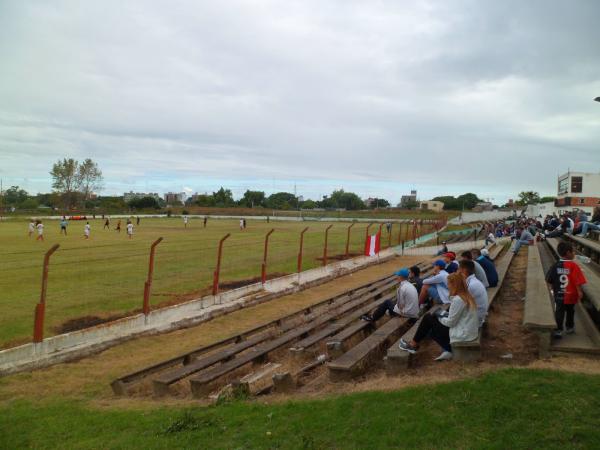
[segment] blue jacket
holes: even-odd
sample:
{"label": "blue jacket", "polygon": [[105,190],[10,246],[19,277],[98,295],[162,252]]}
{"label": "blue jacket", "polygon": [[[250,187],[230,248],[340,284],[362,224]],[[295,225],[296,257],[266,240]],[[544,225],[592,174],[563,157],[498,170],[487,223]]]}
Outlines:
{"label": "blue jacket", "polygon": [[485,272],[487,277],[490,288],[497,287],[498,283],[498,274],[494,264],[491,260],[484,256],[480,256],[476,261],[481,265]]}

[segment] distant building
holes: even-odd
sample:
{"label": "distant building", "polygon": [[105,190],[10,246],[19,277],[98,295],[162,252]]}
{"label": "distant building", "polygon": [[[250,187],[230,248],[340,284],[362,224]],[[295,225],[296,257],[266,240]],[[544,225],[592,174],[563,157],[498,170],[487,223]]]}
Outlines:
{"label": "distant building", "polygon": [[184,204],[187,197],[187,194],[184,192],[177,193],[169,192],[164,194],[164,199],[168,206],[169,205]]}
{"label": "distant building", "polygon": [[401,198],[400,205],[399,203],[400,208],[409,206],[412,202],[413,205],[417,200],[417,191],[415,190],[411,190],[411,194],[409,195],[403,195]]}
{"label": "distant building", "polygon": [[509,199],[506,205],[506,207],[511,208],[515,207],[514,206],[514,201],[513,199]]}
{"label": "distant building", "polygon": [[492,211],[493,209],[493,204],[490,202],[478,202],[472,210],[472,211],[477,212]]}
{"label": "distant building", "polygon": [[147,197],[151,197],[157,200],[160,200],[160,195],[157,193],[136,193],[132,191],[123,194],[123,200],[127,203],[135,199],[139,199]]}
{"label": "distant building", "polygon": [[558,186],[557,197],[555,204],[560,213],[566,211],[570,211],[578,209],[592,213],[595,206],[600,206],[600,173],[569,172],[558,177]]}
{"label": "distant building", "polygon": [[420,202],[420,209],[425,210],[427,210],[435,212],[442,212],[444,207],[444,203],[440,201],[439,201],[429,200],[431,201],[426,201]]}

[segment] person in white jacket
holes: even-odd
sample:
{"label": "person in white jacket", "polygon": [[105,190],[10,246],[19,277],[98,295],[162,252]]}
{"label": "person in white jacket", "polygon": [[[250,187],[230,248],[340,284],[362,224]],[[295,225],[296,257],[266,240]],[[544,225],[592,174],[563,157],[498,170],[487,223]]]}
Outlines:
{"label": "person in white jacket", "polygon": [[408,279],[410,275],[409,269],[404,268],[394,273],[399,278],[400,284],[397,290],[395,301],[390,299],[383,302],[376,308],[372,315],[368,314],[363,315],[361,319],[365,321],[374,322],[384,316],[386,312],[392,317],[400,316],[408,318],[410,323],[415,323],[419,316],[419,300],[417,291],[414,285]]}
{"label": "person in white jacket", "polygon": [[402,338],[399,345],[401,349],[413,354],[417,352],[420,344],[427,336],[431,336],[434,341],[444,350],[435,360],[440,361],[452,359],[452,344],[458,342],[466,342],[474,340],[478,337],[479,322],[477,312],[477,306],[474,298],[469,292],[465,281],[461,274],[456,273],[448,276],[448,286],[451,300],[451,304],[448,313],[441,308],[432,313],[426,314],[419,325],[412,341],[406,342]]}

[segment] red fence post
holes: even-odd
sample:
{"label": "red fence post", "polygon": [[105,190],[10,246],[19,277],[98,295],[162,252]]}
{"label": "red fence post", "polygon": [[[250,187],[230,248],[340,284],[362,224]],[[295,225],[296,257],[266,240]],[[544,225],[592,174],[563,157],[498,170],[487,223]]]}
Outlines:
{"label": "red fence post", "polygon": [[45,308],[47,289],[47,284],[49,268],[49,261],[50,257],[60,246],[59,244],[55,244],[45,254],[43,263],[42,284],[40,298],[40,300],[35,309],[35,314],[34,329],[33,342],[36,343],[42,342],[43,338],[43,333],[45,313]]}
{"label": "red fence post", "polygon": [[264,247],[264,254],[263,258],[261,274],[261,278],[262,284],[265,284],[266,280],[267,257],[268,253],[268,246],[269,236],[276,230],[272,229],[266,234],[265,238]]}
{"label": "red fence post", "polygon": [[301,231],[300,236],[300,241],[298,258],[297,271],[299,274],[302,270],[302,266],[303,248],[304,234],[309,228],[310,227],[306,227]]}
{"label": "red fence post", "polygon": [[352,223],[347,229],[347,238],[345,252],[345,256],[346,258],[349,256],[349,252],[350,236],[351,229],[355,224],[356,223]]}
{"label": "red fence post", "polygon": [[334,225],[330,225],[326,228],[325,233],[324,251],[323,256],[323,266],[326,266],[327,264],[327,255],[328,237],[328,233],[331,228]]}
{"label": "red fence post", "polygon": [[402,223],[399,223],[398,241],[398,245],[400,245],[402,241]]}
{"label": "red fence post", "polygon": [[370,227],[375,223],[369,223],[366,229],[365,242],[368,240],[369,235],[369,231]]}
{"label": "red fence post", "polygon": [[213,279],[213,292],[212,290],[213,295],[217,295],[219,291],[219,279],[221,262],[222,254],[222,249],[224,241],[229,237],[230,237],[230,233],[228,233],[220,240],[218,249],[217,262],[216,268],[214,272]]}
{"label": "red fence post", "polygon": [[143,311],[144,315],[148,315],[150,311],[150,307],[149,302],[152,282],[153,278],[154,266],[155,248],[164,238],[160,237],[151,245],[148,272],[147,280],[144,287],[143,307]]}

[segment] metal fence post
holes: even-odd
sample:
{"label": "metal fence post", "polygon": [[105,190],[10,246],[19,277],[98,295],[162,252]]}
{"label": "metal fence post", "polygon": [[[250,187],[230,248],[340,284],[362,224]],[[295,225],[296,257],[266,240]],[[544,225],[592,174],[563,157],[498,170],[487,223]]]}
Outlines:
{"label": "metal fence post", "polygon": [[347,238],[345,252],[345,257],[347,258],[349,255],[349,251],[350,237],[351,229],[355,224],[356,223],[352,223],[347,229]]}
{"label": "metal fence post", "polygon": [[149,302],[152,282],[153,278],[154,266],[155,250],[157,245],[163,240],[163,237],[160,237],[151,245],[150,252],[148,272],[147,279],[144,286],[143,309],[143,313],[147,316],[150,311],[150,307]]}
{"label": "metal fence post", "polygon": [[327,264],[327,255],[328,237],[328,233],[330,229],[331,229],[333,225],[330,225],[326,228],[325,233],[324,251],[323,254],[323,266],[326,266]]}
{"label": "metal fence post", "polygon": [[299,275],[302,270],[302,266],[303,250],[304,234],[309,228],[310,227],[306,227],[301,231],[300,236],[300,240],[298,257],[297,270],[297,271]]}
{"label": "metal fence post", "polygon": [[223,244],[226,239],[230,237],[230,233],[228,233],[220,240],[218,249],[217,262],[216,268],[214,272],[213,279],[213,289],[212,294],[217,295],[219,291],[219,279]]}
{"label": "metal fence post", "polygon": [[261,278],[262,284],[265,284],[266,280],[267,259],[268,251],[268,246],[269,236],[276,230],[272,229],[266,234],[265,238],[264,247],[264,254],[263,258],[261,274]]}
{"label": "metal fence post", "polygon": [[388,233],[388,248],[391,247],[392,233],[393,225],[394,224],[390,222],[390,227]]}
{"label": "metal fence post", "polygon": [[47,287],[49,267],[49,262],[50,256],[61,246],[58,244],[54,244],[46,253],[43,261],[42,284],[40,298],[40,300],[35,309],[35,314],[34,329],[33,342],[38,343],[43,341],[43,337],[45,313],[45,307],[47,291]]}

